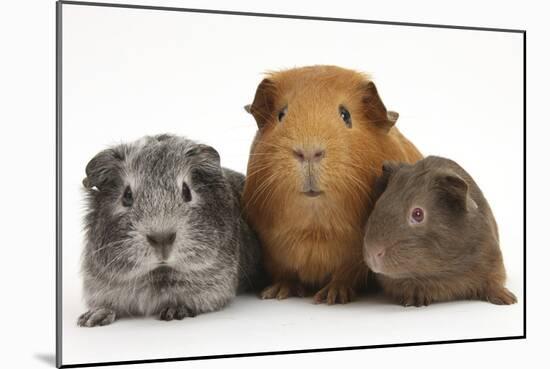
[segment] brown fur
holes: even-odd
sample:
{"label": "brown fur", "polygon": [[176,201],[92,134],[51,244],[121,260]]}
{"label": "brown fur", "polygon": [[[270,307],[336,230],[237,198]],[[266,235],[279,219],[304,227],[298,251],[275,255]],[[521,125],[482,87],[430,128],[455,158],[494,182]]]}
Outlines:
{"label": "brown fur", "polygon": [[[403,305],[427,305],[433,302],[463,299],[481,299],[496,304],[511,304],[516,302],[516,296],[504,287],[506,275],[499,244],[498,228],[488,203],[472,178],[456,163],[447,159],[430,156],[413,165],[385,163],[382,177],[377,180],[377,187],[381,194],[367,223],[364,249],[365,260],[375,273],[385,293]],[[412,221],[411,209],[423,208],[424,218],[419,224]]]}
{"label": "brown fur", "polygon": [[[411,163],[421,158],[421,153],[393,126],[398,113],[387,112],[373,83],[364,74],[332,66],[313,66],[272,73],[259,85],[253,104],[248,109],[256,119],[259,129],[252,145],[243,197],[243,204],[248,221],[256,229],[262,242],[264,253],[264,263],[273,283],[263,291],[262,298],[285,298],[291,295],[303,295],[310,288],[320,289],[315,296],[315,302],[346,303],[352,299],[357,288],[365,283],[367,270],[362,261],[363,226],[373,203],[372,194],[374,182],[384,160],[397,160]],[[302,148],[306,153],[324,150],[321,158],[302,163],[295,157]],[[343,106],[351,113],[352,123],[351,128],[347,128],[340,115],[339,106]],[[312,198],[304,195],[305,188],[322,191],[322,195]],[[278,114],[287,106],[286,116],[279,123]]]}

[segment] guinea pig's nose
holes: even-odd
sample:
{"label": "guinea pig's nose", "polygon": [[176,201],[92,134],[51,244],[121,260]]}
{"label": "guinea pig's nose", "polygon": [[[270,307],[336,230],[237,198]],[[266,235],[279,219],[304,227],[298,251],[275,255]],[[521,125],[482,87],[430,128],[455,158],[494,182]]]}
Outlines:
{"label": "guinea pig's nose", "polygon": [[371,256],[377,259],[380,259],[384,257],[385,253],[385,248],[381,247],[374,247],[376,248],[372,248],[372,249],[369,253]]}
{"label": "guinea pig's nose", "polygon": [[166,245],[170,245],[174,242],[176,237],[176,233],[174,232],[164,232],[160,233],[155,233],[149,234],[146,236],[149,243],[154,247]]}
{"label": "guinea pig's nose", "polygon": [[298,161],[302,162],[307,161],[311,162],[312,161],[320,161],[325,155],[325,150],[323,149],[312,149],[306,150],[299,148],[295,148],[293,151],[294,156]]}
{"label": "guinea pig's nose", "polygon": [[366,260],[367,264],[373,271],[378,273],[382,271],[384,263],[385,248],[379,247],[372,247],[367,251],[365,262]]}
{"label": "guinea pig's nose", "polygon": [[176,232],[160,232],[158,233],[152,233],[146,235],[147,240],[152,247],[157,250],[161,252],[162,256],[166,259],[170,253],[174,242],[176,237]]}

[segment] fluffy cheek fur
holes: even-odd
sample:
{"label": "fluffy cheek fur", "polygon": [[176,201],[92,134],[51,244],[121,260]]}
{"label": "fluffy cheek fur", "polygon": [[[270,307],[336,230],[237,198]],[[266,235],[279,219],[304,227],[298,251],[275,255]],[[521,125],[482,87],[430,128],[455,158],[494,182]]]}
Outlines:
{"label": "fluffy cheek fur", "polygon": [[[365,150],[363,143],[359,146],[347,143],[356,132],[326,132],[321,140],[327,156],[318,164],[309,169],[304,167],[293,155],[293,149],[301,140],[281,131],[276,126],[264,133],[255,144],[249,164],[247,181],[250,183],[245,187],[244,203],[245,209],[250,213],[261,213],[261,220],[268,224],[273,223],[273,218],[287,216],[301,219],[326,215],[324,209],[339,217],[354,219],[350,224],[360,224],[364,218],[364,209],[370,201],[369,195],[376,169],[376,165],[366,165],[367,159],[364,154]],[[322,198],[310,199],[301,193],[310,175],[323,193]]]}
{"label": "fluffy cheek fur", "polygon": [[88,216],[92,219],[87,228],[87,241],[83,256],[83,271],[90,276],[100,275],[109,278],[116,279],[130,270],[131,262],[136,260],[137,256],[134,244],[135,237],[140,235],[132,228],[132,217],[127,213],[121,213],[113,214],[113,210],[109,207],[104,206]]}

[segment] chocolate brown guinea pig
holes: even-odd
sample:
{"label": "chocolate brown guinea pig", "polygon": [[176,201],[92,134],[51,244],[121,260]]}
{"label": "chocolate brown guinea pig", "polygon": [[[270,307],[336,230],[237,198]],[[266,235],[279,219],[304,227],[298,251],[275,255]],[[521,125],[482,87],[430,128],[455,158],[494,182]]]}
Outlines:
{"label": "chocolate brown guinea pig", "polygon": [[505,270],[500,249],[497,225],[489,205],[478,186],[467,172],[452,160],[434,156],[430,156],[412,165],[400,163],[384,163],[383,172],[376,185],[381,194],[367,222],[364,243],[365,260],[386,293],[401,304],[420,306],[434,302],[462,299],[473,299],[486,300],[494,304],[514,304],[517,300],[513,293],[504,287]]}
{"label": "chocolate brown guinea pig", "polygon": [[373,204],[372,192],[375,179],[380,174],[383,160],[414,162],[423,156],[394,126],[399,114],[386,110],[373,82],[364,74],[334,66],[310,66],[271,73],[259,84],[253,102],[247,109],[256,119],[258,130],[251,148],[243,197],[243,208],[248,222],[258,232],[264,252],[264,266],[271,279],[271,284],[261,292],[261,297],[283,299],[292,295],[303,296],[309,292],[315,292],[314,302],[348,303],[366,280],[367,269],[362,260],[363,227]]}

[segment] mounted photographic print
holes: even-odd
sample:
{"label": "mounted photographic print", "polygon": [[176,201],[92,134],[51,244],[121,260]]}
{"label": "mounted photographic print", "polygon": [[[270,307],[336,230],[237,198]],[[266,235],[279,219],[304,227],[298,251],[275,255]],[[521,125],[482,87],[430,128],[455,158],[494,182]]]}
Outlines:
{"label": "mounted photographic print", "polygon": [[57,6],[57,366],[69,367],[358,349],[451,342],[466,342],[525,338],[525,31],[274,14],[171,8],[140,5],[58,1]]}

